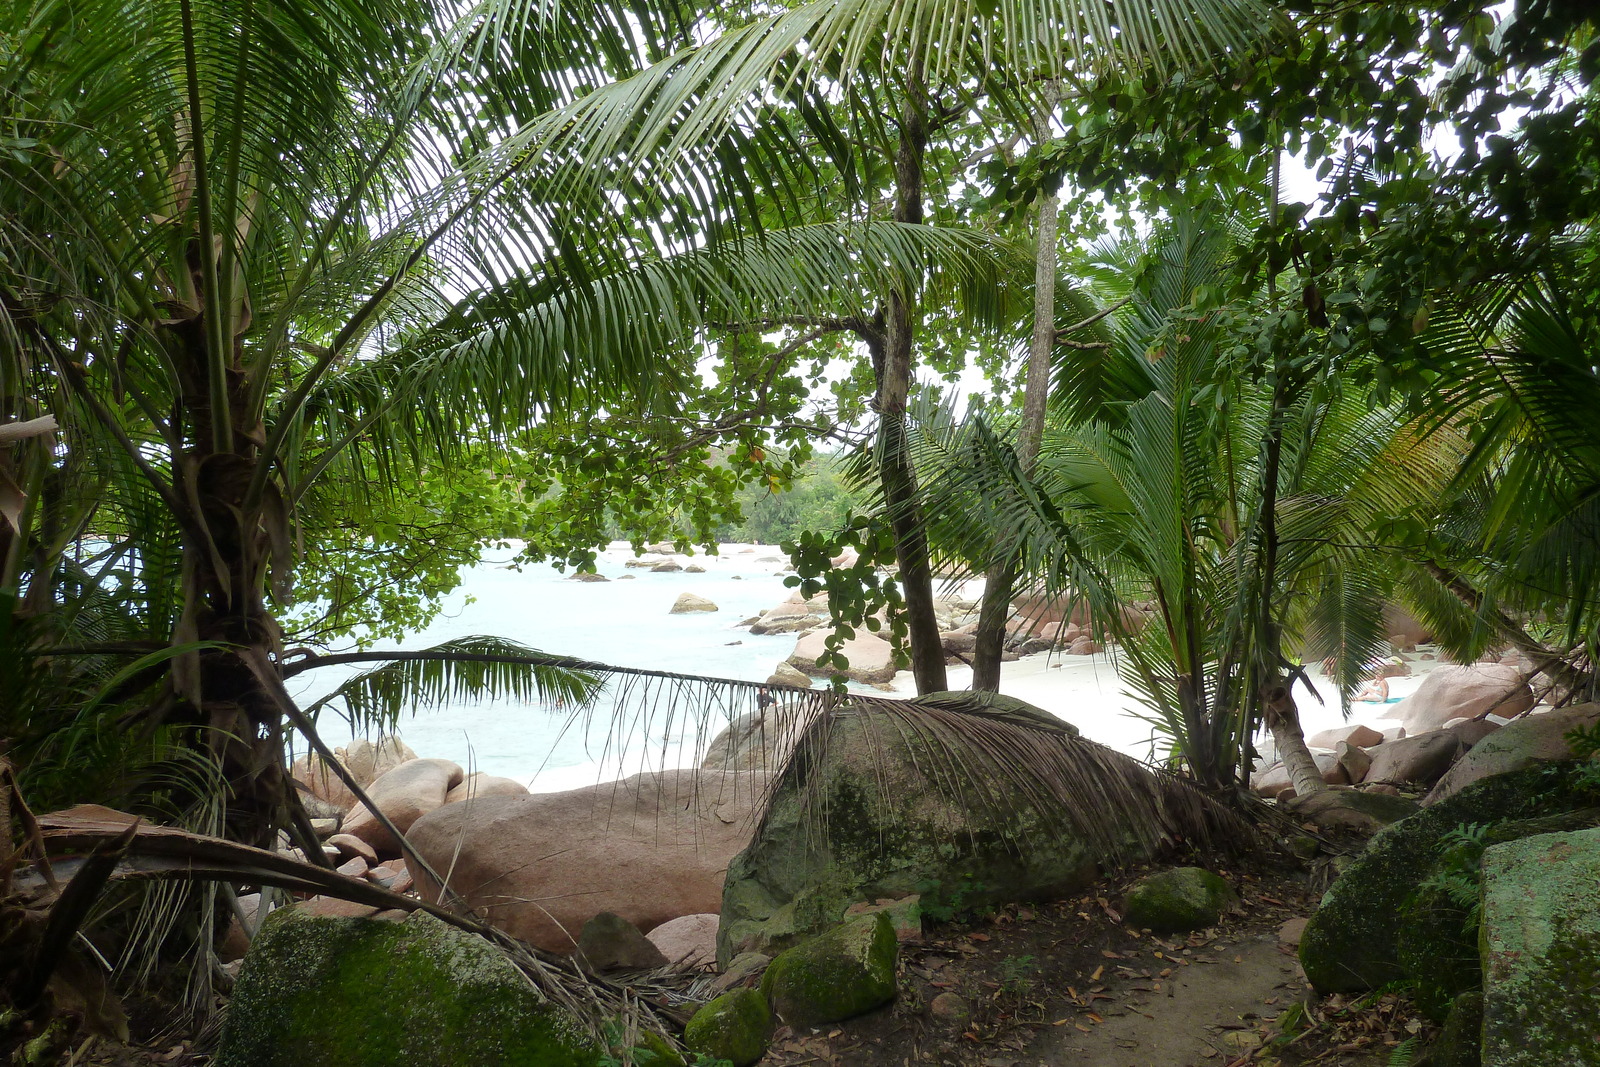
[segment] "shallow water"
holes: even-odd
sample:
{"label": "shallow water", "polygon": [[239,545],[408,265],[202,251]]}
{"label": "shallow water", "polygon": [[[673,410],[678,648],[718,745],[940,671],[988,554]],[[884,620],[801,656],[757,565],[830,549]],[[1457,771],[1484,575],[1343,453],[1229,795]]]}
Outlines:
{"label": "shallow water", "polygon": [[[727,545],[727,555],[692,558],[706,573],[659,573],[624,567],[632,552],[622,547],[607,550],[596,565],[612,582],[575,582],[546,564],[512,569],[513,550],[489,550],[479,566],[463,569],[462,582],[434,623],[399,643],[383,642],[377,648],[422,649],[450,639],[476,635],[504,636],[541,651],[623,666],[761,682],[794,650],[795,635],[754,636],[736,625],[790,596],[778,572],[787,564],[776,548]],[[644,769],[687,763],[704,726],[713,733],[748,708],[672,707],[658,685],[649,704],[641,708],[613,729],[612,700],[605,696],[587,713],[533,703],[490,701],[453,703],[407,715],[397,731],[420,756],[448,758],[476,770],[533,783],[538,790],[569,788]],[[332,690],[360,669],[335,666],[296,677],[293,690],[304,706]],[[689,591],[719,605],[716,613],[673,615],[668,612],[679,595]],[[352,732],[330,707],[320,725],[329,744],[344,745]]]}

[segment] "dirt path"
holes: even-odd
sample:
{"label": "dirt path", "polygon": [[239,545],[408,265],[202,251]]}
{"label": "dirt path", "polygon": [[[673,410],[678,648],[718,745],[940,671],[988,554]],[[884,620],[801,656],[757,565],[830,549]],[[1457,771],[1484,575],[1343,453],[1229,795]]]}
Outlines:
{"label": "dirt path", "polygon": [[1242,1067],[1384,1067],[1394,1046],[1421,1027],[1405,998],[1385,994],[1372,1004],[1310,998],[1292,945],[1284,940],[1285,923],[1308,915],[1316,898],[1302,877],[1287,871],[1231,872],[1218,868],[1239,893],[1239,907],[1211,929],[1165,938],[1130,929],[1120,919],[1118,903],[1138,871],[1098,884],[1085,896],[933,925],[922,942],[902,946],[900,997],[887,1009],[815,1031],[780,1027],[762,1067]]}
{"label": "dirt path", "polygon": [[1228,1063],[1258,1045],[1257,1029],[1304,995],[1298,962],[1274,934],[1253,935],[1234,945],[1217,944],[1214,956],[1172,970],[1168,977],[1129,985],[1123,997],[1099,1013],[1102,1023],[1071,1022],[1041,1033],[1024,1054],[1043,1063],[1093,1067],[1194,1067]]}

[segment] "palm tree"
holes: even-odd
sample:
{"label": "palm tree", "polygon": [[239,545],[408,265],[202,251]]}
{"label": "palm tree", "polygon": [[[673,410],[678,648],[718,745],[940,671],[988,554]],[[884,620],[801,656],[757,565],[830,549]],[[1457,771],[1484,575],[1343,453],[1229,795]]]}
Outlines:
{"label": "palm tree", "polygon": [[[764,99],[849,84],[858,68],[908,57],[935,79],[963,70],[1019,81],[1091,54],[1190,55],[1247,33],[1239,3],[1158,4],[1165,20],[1194,13],[1194,35],[1162,35],[1137,4],[1114,20],[1103,7],[1054,2],[1000,22],[953,4],[831,0],[765,16],[690,48],[698,28],[674,5],[624,10],[591,3],[539,9],[492,0],[465,7],[428,0],[331,1],[317,8],[257,0],[36,2],[20,7],[3,69],[12,155],[0,207],[7,217],[0,282],[8,406],[20,416],[55,408],[67,453],[104,483],[133,472],[182,553],[176,569],[153,575],[157,544],[134,544],[142,580],[169,583],[171,665],[141,720],[199,730],[230,784],[232,832],[263,841],[294,797],[281,785],[284,726],[312,729],[284,690],[277,605],[289,595],[298,522],[318,481],[371,482],[396,492],[393,457],[405,452],[456,461],[557,410],[599,408],[623,395],[665,405],[706,323],[782,313],[854,311],[867,291],[912,300],[932,264],[974,290],[992,283],[994,255],[982,237],[900,221],[759,228],[750,185],[793,192],[810,177],[793,153],[786,113]],[[39,601],[53,601],[59,553],[13,573]]]}
{"label": "palm tree", "polygon": [[[1006,441],[981,422],[929,456],[941,466],[934,526],[950,549],[980,560],[995,540],[956,518],[975,496],[989,502],[988,523],[1011,533],[1025,573],[1052,592],[1086,602],[1096,625],[1120,643],[1120,669],[1192,773],[1209,787],[1231,789],[1251,765],[1250,739],[1263,720],[1271,727],[1299,788],[1310,793],[1322,785],[1300,734],[1288,682],[1300,669],[1279,650],[1335,659],[1342,696],[1351,693],[1386,642],[1381,613],[1402,562],[1374,538],[1383,520],[1436,495],[1449,476],[1454,434],[1422,435],[1392,408],[1371,410],[1326,370],[1268,389],[1252,379],[1229,332],[1256,315],[1252,304],[1222,305],[1206,302],[1225,266],[1225,228],[1191,217],[1168,227],[1137,277],[1121,269],[1095,271],[1110,298],[1127,299],[1110,346],[1065,362],[1057,382],[1055,417],[1031,479]],[[1127,266],[1129,255],[1120,250],[1101,265]],[[1266,446],[1275,431],[1281,447],[1274,463]]]}

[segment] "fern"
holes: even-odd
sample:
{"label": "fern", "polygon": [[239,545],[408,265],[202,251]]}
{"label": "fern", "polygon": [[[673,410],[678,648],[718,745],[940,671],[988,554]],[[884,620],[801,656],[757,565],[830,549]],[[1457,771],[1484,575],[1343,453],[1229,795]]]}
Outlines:
{"label": "fern", "polygon": [[1393,1049],[1388,1062],[1388,1067],[1410,1067],[1413,1062],[1417,1041],[1417,1037],[1412,1037],[1403,1041]]}

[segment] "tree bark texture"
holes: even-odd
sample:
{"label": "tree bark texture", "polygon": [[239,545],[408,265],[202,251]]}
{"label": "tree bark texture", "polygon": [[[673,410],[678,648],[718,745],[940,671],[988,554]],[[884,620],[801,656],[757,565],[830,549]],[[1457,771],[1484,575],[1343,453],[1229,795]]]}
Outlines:
{"label": "tree bark texture", "polygon": [[[1032,474],[1042,441],[1055,339],[1055,292],[1058,262],[1058,194],[1054,191],[1040,195],[1038,209],[1033,333],[1026,368],[1023,414],[1018,433],[1017,454],[1022,471]],[[972,690],[999,691],[1002,655],[1018,567],[1015,555],[1008,553],[988,568],[974,648]],[[1044,143],[1059,93],[1052,85],[1045,91],[1050,106],[1035,117],[1035,143]]]}
{"label": "tree bark texture", "polygon": [[[887,513],[894,534],[900,584],[904,598],[912,669],[919,694],[948,688],[943,650],[935,614],[929,551],[917,495],[918,486],[908,447],[907,405],[912,371],[915,318],[912,296],[898,289],[888,294],[884,354],[879,368],[875,404],[879,417],[877,457]],[[923,171],[928,129],[926,90],[920,66],[914,64],[908,75],[895,161],[896,185],[893,217],[898,222],[922,223]]]}

